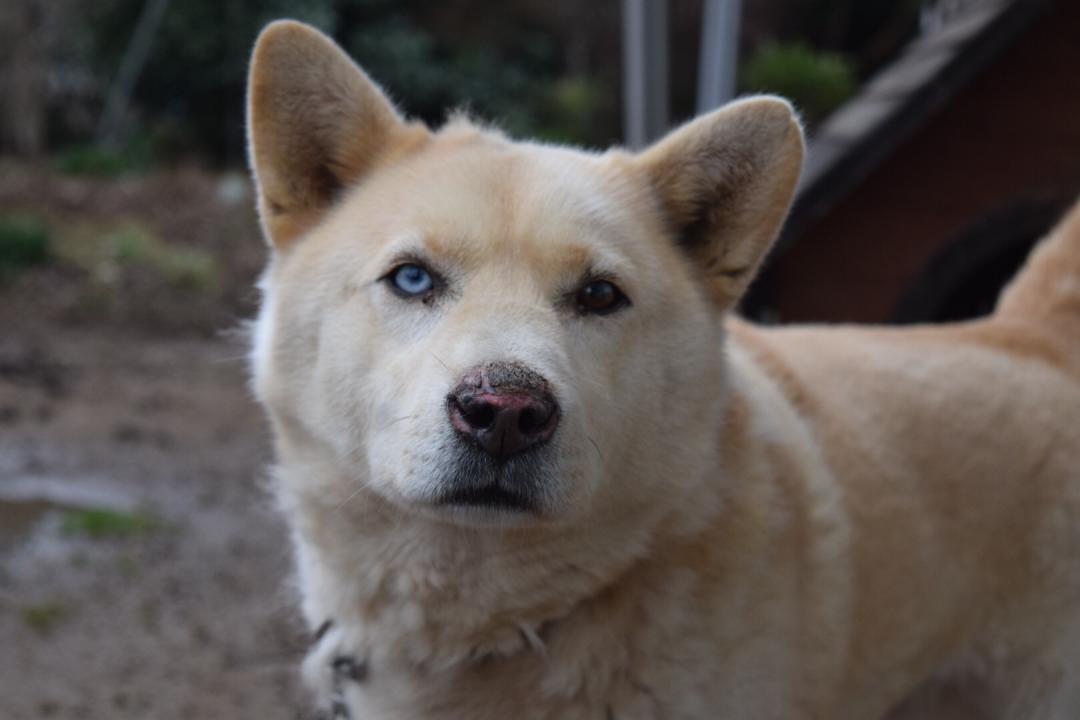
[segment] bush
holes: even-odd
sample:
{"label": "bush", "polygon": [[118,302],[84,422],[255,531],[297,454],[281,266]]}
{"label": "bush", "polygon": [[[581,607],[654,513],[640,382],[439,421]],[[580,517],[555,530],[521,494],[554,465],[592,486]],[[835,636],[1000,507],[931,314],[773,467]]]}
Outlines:
{"label": "bush", "polygon": [[855,74],[849,62],[842,56],[830,53],[818,52],[803,44],[766,43],[755,52],[745,66],[743,74],[743,89],[753,92],[770,92],[785,96],[793,101],[810,125],[817,123],[849,98],[853,93],[856,86]]}
{"label": "bush", "polygon": [[28,267],[46,263],[50,257],[49,234],[47,225],[40,219],[32,215],[12,214],[0,217],[0,280]]}
{"label": "bush", "polygon": [[89,143],[74,145],[61,152],[56,158],[56,166],[59,171],[66,174],[108,178],[112,178],[127,174],[144,172],[152,166],[157,158],[154,149],[154,144],[146,134],[141,134],[123,147],[114,148],[94,143]]}
{"label": "bush", "polygon": [[[264,0],[256,3],[193,0],[168,6],[132,98],[131,128],[156,137],[154,158],[197,154],[226,163],[244,160],[243,102],[250,50],[257,33],[267,21],[285,16],[307,21],[336,37],[379,83],[385,86],[407,114],[433,124],[441,123],[448,109],[462,106],[516,134],[537,134],[548,124],[556,137],[587,141],[595,131],[592,116],[561,116],[565,98],[548,96],[565,94],[569,88],[554,87],[567,75],[561,38],[529,18],[530,12],[514,2],[476,23],[451,22],[455,13],[476,3],[433,3],[422,0]],[[124,55],[144,0],[103,0],[86,4],[80,50],[89,68],[99,77],[112,78]],[[124,168],[117,157],[82,148],[66,165],[73,172],[116,173]],[[607,88],[597,83],[592,89],[599,93]],[[163,126],[168,137],[159,138]]]}

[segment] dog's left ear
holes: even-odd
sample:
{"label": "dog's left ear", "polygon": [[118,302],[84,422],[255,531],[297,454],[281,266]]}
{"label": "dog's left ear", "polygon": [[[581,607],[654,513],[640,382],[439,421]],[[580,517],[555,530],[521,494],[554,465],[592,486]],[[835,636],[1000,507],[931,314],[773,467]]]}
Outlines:
{"label": "dog's left ear", "polygon": [[801,169],[804,151],[802,129],[790,104],[776,97],[756,97],[735,102],[682,126],[636,157],[644,169],[676,240],[705,274],[715,302],[726,309],[734,306],[746,289],[778,233],[790,207]]}

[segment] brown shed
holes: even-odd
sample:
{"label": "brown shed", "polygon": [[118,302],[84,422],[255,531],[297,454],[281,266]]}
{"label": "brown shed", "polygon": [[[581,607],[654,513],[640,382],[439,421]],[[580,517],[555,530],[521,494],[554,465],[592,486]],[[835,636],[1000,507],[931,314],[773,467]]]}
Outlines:
{"label": "brown shed", "polygon": [[829,118],[811,140],[807,166],[788,228],[743,307],[749,316],[780,322],[914,322],[962,319],[989,312],[1002,285],[1010,278],[1034,243],[1080,193],[1080,3],[1075,0],[990,0],[977,3],[941,29],[924,33],[854,99]]}

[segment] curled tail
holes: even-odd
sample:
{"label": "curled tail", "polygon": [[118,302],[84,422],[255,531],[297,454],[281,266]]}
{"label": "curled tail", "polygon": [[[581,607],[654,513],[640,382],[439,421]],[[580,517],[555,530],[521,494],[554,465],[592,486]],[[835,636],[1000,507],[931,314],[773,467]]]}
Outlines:
{"label": "curled tail", "polygon": [[1080,353],[1080,203],[1077,203],[1051,233],[1037,245],[1017,275],[1004,290],[998,303],[995,315],[1000,318],[1036,324],[1057,335],[1070,333],[1059,338]]}

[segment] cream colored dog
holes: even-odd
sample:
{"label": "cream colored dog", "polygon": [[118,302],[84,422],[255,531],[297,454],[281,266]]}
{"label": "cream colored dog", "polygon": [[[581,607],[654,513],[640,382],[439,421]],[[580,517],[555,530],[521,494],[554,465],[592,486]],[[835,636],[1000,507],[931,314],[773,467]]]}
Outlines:
{"label": "cream colored dog", "polygon": [[619,150],[597,154],[510,139],[460,118],[437,132],[403,120],[376,86],[329,40],[304,24],[271,24],[257,43],[250,76],[249,138],[263,226],[273,249],[253,353],[255,389],[272,420],[278,457],[276,491],[293,530],[305,617],[319,634],[304,671],[320,700],[353,719],[682,719],[1077,718],[1080,578],[1080,211],[1041,246],[988,321],[910,330],[839,328],[758,329],[729,316],[783,222],[801,168],[803,135],[788,103],[771,97],[745,99],[691,122],[639,155]]}

